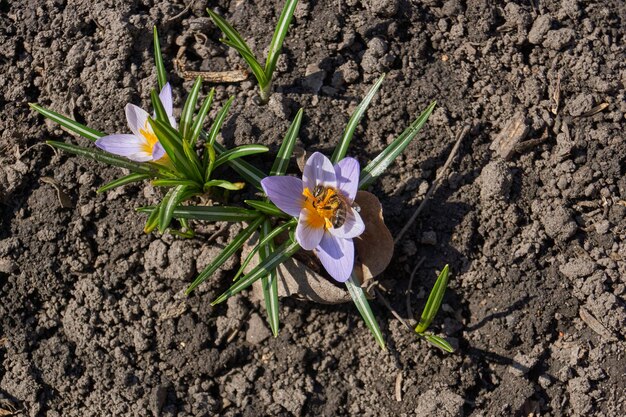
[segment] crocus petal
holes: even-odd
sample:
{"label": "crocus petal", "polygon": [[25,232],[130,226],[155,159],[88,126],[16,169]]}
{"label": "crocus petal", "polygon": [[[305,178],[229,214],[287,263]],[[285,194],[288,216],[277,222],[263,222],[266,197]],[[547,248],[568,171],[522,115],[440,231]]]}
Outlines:
{"label": "crocus petal", "polygon": [[174,128],[177,128],[175,119],[173,115],[173,102],[171,86],[168,81],[164,86],[160,92],[159,97],[163,105],[171,126]]}
{"label": "crocus petal", "polygon": [[288,176],[269,176],[260,181],[265,193],[276,206],[286,213],[294,217],[298,217],[304,205],[305,198],[303,195],[303,183],[299,178]]}
{"label": "crocus petal", "polygon": [[305,165],[303,172],[303,182],[305,187],[309,188],[312,192],[316,185],[322,185],[326,187],[337,188],[337,184],[335,170],[332,164],[328,158],[319,152],[315,152],[310,156]]}
{"label": "crocus petal", "polygon": [[346,214],[346,218],[344,223],[341,227],[337,228],[329,228],[328,231],[333,235],[340,238],[353,238],[358,236],[362,234],[365,229],[365,225],[358,212],[352,208],[348,208]]}
{"label": "crocus petal", "polygon": [[173,115],[173,108],[172,91],[171,86],[168,81],[163,87],[160,93],[159,92],[159,97],[162,103],[167,115]]}
{"label": "crocus petal", "polygon": [[126,105],[125,109],[127,120],[129,127],[134,134],[139,137],[143,136],[140,130],[144,130],[149,132],[153,132],[148,122],[149,115],[146,111],[135,105],[130,103]]}
{"label": "crocus petal", "polygon": [[360,166],[357,160],[350,157],[346,157],[340,161],[334,166],[337,180],[337,188],[342,191],[345,196],[351,201],[355,199],[358,188],[360,172]]}
{"label": "crocus petal", "polygon": [[152,156],[150,152],[148,152],[149,146],[143,138],[128,134],[115,134],[99,138],[96,142],[96,146],[110,153],[117,155],[126,157],[135,161],[142,162],[152,160]]}
{"label": "crocus petal", "polygon": [[324,234],[324,219],[319,216],[314,210],[304,209],[301,212],[296,229],[295,236],[297,241],[304,250],[314,250],[320,243]]}
{"label": "crocus petal", "polygon": [[328,273],[336,280],[340,282],[345,282],[350,276],[353,269],[354,261],[354,244],[352,239],[344,239],[333,236],[329,233],[325,233],[322,238],[320,244],[316,249],[316,253],[322,264]]}
{"label": "crocus petal", "polygon": [[152,158],[155,162],[156,161],[162,158],[166,153],[162,145],[158,142],[154,144],[152,151]]}

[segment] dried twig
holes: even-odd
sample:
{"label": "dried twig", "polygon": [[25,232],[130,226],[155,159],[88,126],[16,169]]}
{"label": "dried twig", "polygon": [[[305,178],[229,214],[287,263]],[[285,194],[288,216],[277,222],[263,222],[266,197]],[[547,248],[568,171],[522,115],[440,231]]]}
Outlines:
{"label": "dried twig", "polygon": [[457,136],[456,142],[445,163],[439,174],[433,182],[426,194],[422,202],[406,224],[394,239],[394,243],[398,242],[413,224],[421,212],[432,195],[438,187],[441,181],[445,176],[460,147],[463,138],[469,133],[470,127],[466,125]]}
{"label": "dried twig", "polygon": [[383,303],[390,311],[395,318],[399,320],[402,324],[410,330],[414,330],[412,328],[399,314],[391,305],[387,299],[383,295],[381,291],[379,291],[377,287],[373,287],[377,298],[379,298]]}
{"label": "dried twig", "polygon": [[402,400],[402,383],[403,379],[402,375],[402,371],[398,371],[397,376],[396,374],[395,389],[395,398],[397,402],[401,402]]}
{"label": "dried twig", "polygon": [[611,341],[617,340],[613,333],[609,330],[601,323],[590,313],[582,306],[579,311],[579,315],[582,320],[596,333],[601,336],[604,340]]}
{"label": "dried twig", "polygon": [[425,260],[425,257],[422,257],[415,266],[410,276],[407,290],[406,303],[407,311],[407,315],[410,320],[414,317],[411,305],[411,301],[412,285],[416,273]]}
{"label": "dried twig", "polygon": [[557,115],[558,113],[559,108],[560,104],[561,82],[561,74],[560,71],[557,75],[556,85],[552,96],[553,104],[551,110],[554,115]]}
{"label": "dried twig", "polygon": [[594,115],[604,110],[609,107],[609,103],[605,102],[602,103],[596,106],[585,112],[579,116],[580,118],[593,116]]}
{"label": "dried twig", "polygon": [[234,83],[244,81],[248,78],[249,73],[245,70],[215,71],[217,72],[209,71],[195,71],[187,70],[183,57],[186,47],[182,47],[177,54],[177,57],[173,60],[175,68],[181,77],[187,80],[192,80],[200,76],[205,81],[212,83]]}
{"label": "dried twig", "polygon": [[184,8],[181,12],[174,16],[167,19],[166,21],[169,22],[177,19],[183,16],[190,8],[190,4],[186,4]]}

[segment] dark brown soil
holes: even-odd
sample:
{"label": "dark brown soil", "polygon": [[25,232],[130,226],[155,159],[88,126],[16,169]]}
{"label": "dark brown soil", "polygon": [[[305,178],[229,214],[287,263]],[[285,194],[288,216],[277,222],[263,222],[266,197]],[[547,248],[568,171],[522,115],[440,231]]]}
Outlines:
{"label": "dark brown soil", "polygon": [[[173,59],[181,48],[190,70],[223,70],[244,66],[236,54],[217,43],[220,34],[204,13],[205,1],[0,0],[0,211],[0,411],[14,405],[22,416],[359,415],[384,416],[625,415],[626,241],[626,113],[625,4],[621,1],[550,0],[527,2],[392,0],[300,1],[278,69],[274,95],[267,108],[255,105],[256,84],[217,85],[217,103],[237,95],[221,139],[228,145],[259,142],[276,149],[298,107],[305,107],[301,146],[330,153],[357,102],[382,72],[389,74],[356,133],[351,153],[365,164],[435,99],[439,105],[421,134],[373,190],[380,196],[392,234],[398,232],[411,216],[451,150],[453,132],[471,126],[449,176],[397,249],[393,262],[381,278],[394,307],[404,315],[409,273],[424,256],[413,287],[412,308],[420,312],[438,271],[449,262],[454,276],[434,328],[457,347],[456,354],[444,354],[408,333],[379,302],[372,302],[390,349],[381,352],[352,305],[325,306],[282,300],[280,337],[270,338],[262,308],[242,294],[213,309],[208,303],[228,286],[239,262],[233,260],[188,299],[180,292],[238,230],[236,226],[204,225],[195,239],[142,234],[144,218],[132,209],[155,200],[155,190],[150,185],[132,186],[101,195],[94,191],[121,171],[54,151],[41,143],[49,138],[88,145],[28,110],[27,102],[37,102],[109,133],[126,131],[123,107],[129,101],[148,107],[149,91],[155,84],[150,30],[158,24],[165,56]],[[265,0],[253,2],[221,0],[211,5],[236,25],[259,53],[269,42],[282,2]],[[491,146],[512,119],[529,130],[511,156]],[[168,60],[178,112],[190,83],[176,74]],[[62,208],[55,188],[41,177],[54,177],[73,204]],[[207,240],[216,230],[223,230],[213,242]]]}

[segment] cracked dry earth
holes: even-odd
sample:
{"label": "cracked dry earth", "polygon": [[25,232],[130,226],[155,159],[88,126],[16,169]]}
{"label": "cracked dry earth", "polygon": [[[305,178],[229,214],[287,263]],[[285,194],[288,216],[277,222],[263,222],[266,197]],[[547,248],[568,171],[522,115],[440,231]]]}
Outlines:
{"label": "cracked dry earth", "polygon": [[[449,174],[397,248],[391,264],[380,280],[392,305],[404,317],[409,274],[422,257],[410,297],[413,311],[420,311],[438,271],[448,262],[454,274],[434,328],[458,349],[447,355],[415,338],[379,301],[371,302],[390,348],[380,351],[352,305],[327,306],[282,299],[280,336],[270,337],[263,307],[242,294],[213,309],[208,303],[227,287],[240,262],[232,260],[188,298],[181,294],[190,281],[240,229],[237,225],[199,225],[196,239],[142,234],[144,218],[132,209],[156,201],[157,193],[150,185],[129,186],[101,195],[94,191],[121,171],[54,151],[41,144],[46,138],[88,144],[37,116],[26,104],[34,101],[108,133],[125,131],[123,107],[129,101],[148,108],[149,91],[155,83],[150,29],[158,25],[178,113],[191,82],[174,69],[171,59],[179,55],[189,70],[218,71],[244,67],[240,57],[217,42],[221,35],[203,11],[208,5],[231,21],[261,54],[270,40],[282,1],[173,1],[0,0],[0,415],[51,416],[301,416],[380,416],[625,415],[626,142],[624,132],[626,108],[625,5],[622,1],[300,0],[277,70],[274,95],[266,108],[255,105],[256,85],[251,79],[238,84],[216,84],[216,104],[237,96],[220,139],[229,146],[260,141],[275,152],[296,110],[305,107],[300,146],[330,153],[355,106],[380,73],[388,76],[356,132],[351,153],[366,164],[434,99],[438,106],[415,142],[372,189],[381,199],[390,231],[397,234],[420,203],[452,147],[454,133],[470,126]],[[268,157],[253,161],[267,169]]]}

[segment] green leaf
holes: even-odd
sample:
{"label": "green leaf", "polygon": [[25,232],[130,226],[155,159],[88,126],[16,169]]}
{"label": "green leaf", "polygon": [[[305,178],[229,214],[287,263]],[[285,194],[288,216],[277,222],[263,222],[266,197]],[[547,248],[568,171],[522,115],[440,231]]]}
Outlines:
{"label": "green leaf", "polygon": [[280,148],[270,172],[270,176],[277,176],[284,175],[287,169],[298,135],[303,115],[303,108],[301,108],[296,115],[289,128]]}
{"label": "green leaf", "polygon": [[165,124],[170,125],[169,117],[167,113],[156,89],[151,89],[151,99],[155,112],[156,116],[156,120],[157,120]]}
{"label": "green leaf", "polygon": [[[214,168],[216,158],[216,154],[214,146],[210,144],[205,144],[205,159],[204,157],[206,167],[205,174],[205,181],[209,181]],[[207,160],[208,158],[208,162],[206,162]]]}
{"label": "green leaf", "polygon": [[234,97],[230,97],[228,100],[220,110],[217,115],[209,131],[206,141],[209,145],[214,145],[218,134],[220,131],[225,120],[227,114],[232,104]]}
{"label": "green leaf", "polygon": [[297,224],[297,220],[293,217],[292,220],[270,231],[269,232],[269,228],[263,235],[258,243],[249,254],[248,254],[235,275],[233,281],[237,280],[251,261],[256,253],[263,247],[273,242],[274,238],[286,230],[293,227]]}
{"label": "green leaf", "polygon": [[[266,309],[268,316],[268,322],[275,338],[278,336],[279,326],[279,309],[278,286],[278,275],[276,269],[270,271],[268,275],[262,277],[262,285]],[[259,258],[261,263],[268,258],[275,249],[273,239],[269,238],[268,244],[263,244],[259,253]],[[270,234],[271,226],[270,220],[266,218],[261,228],[260,237],[264,243],[268,239],[264,239]]]}
{"label": "green leaf", "polygon": [[153,32],[154,54],[155,64],[157,72],[157,78],[158,82],[159,90],[161,90],[167,82],[166,73],[163,61],[158,34],[156,24],[153,28]]}
{"label": "green leaf", "polygon": [[240,249],[249,238],[259,227],[264,220],[264,216],[259,216],[252,221],[247,227],[234,238],[232,242],[228,244],[220,254],[202,271],[186,291],[187,295],[191,293],[194,289],[210,276],[229,258],[238,250]]}
{"label": "green leaf", "polygon": [[172,219],[175,208],[176,208],[181,200],[182,195],[186,192],[186,185],[180,185],[168,191],[161,204],[159,215],[158,229],[162,233],[166,230],[170,223]]}
{"label": "green leaf", "polygon": [[67,143],[54,141],[45,141],[49,145],[67,152],[107,164],[127,169],[136,173],[144,174],[155,177],[158,171],[150,165],[143,163],[134,162],[124,157],[118,156],[99,150],[86,148]]}
{"label": "green leaf", "polygon": [[334,164],[338,162],[345,157],[355,131],[371,101],[379,89],[385,77],[384,73],[370,89],[364,98],[352,114],[348,123],[338,144],[335,149],[330,161]]}
{"label": "green leaf", "polygon": [[434,319],[441,305],[442,300],[446,290],[449,277],[449,267],[447,264],[439,275],[426,303],[419,322],[415,330],[418,333],[422,333],[426,331]]}
{"label": "green leaf", "polygon": [[285,213],[272,203],[263,201],[255,200],[243,200],[246,204],[261,212],[270,216],[276,217],[287,218],[293,217]]}
{"label": "green leaf", "polygon": [[189,156],[185,153],[181,140],[177,137],[178,132],[174,130],[167,124],[155,119],[149,118],[149,122],[151,125],[156,136],[174,165],[178,171],[186,177],[186,179],[192,179],[202,184],[202,176],[195,161],[191,161],[186,157]]}
{"label": "green leaf", "polygon": [[153,177],[149,174],[135,173],[130,174],[112,181],[99,188],[96,193],[100,193],[106,191],[125,185],[135,182],[142,181]]}
{"label": "green leaf", "polygon": [[94,141],[107,134],[104,133],[88,127],[65,116],[45,108],[35,103],[29,103],[29,106],[45,117],[55,122],[69,130],[89,140]]}
{"label": "green leaf", "polygon": [[423,336],[428,342],[437,347],[449,353],[454,353],[454,348],[450,345],[448,341],[438,336],[429,334],[424,334]]}
{"label": "green leaf", "polygon": [[157,227],[159,219],[160,206],[161,202],[157,206],[153,207],[151,212],[150,213],[146,222],[146,224],[144,227],[144,233],[150,233]]}
{"label": "green leaf", "polygon": [[399,136],[388,146],[372,161],[361,171],[361,176],[358,188],[363,189],[370,185],[377,177],[381,175],[396,158],[409,144],[413,140],[424,124],[434,109],[436,102],[432,102],[426,110]]}
{"label": "green leaf", "polygon": [[151,182],[153,186],[159,187],[163,186],[168,187],[173,187],[181,185],[184,185],[188,187],[197,187],[198,185],[196,181],[185,179],[156,179]]}
{"label": "green leaf", "polygon": [[266,76],[264,69],[261,65],[256,59],[253,54],[249,53],[244,49],[241,48],[236,44],[227,39],[221,39],[221,42],[230,47],[236,50],[241,56],[248,64],[258,82],[261,87],[268,85],[269,81]]}
{"label": "green leaf", "polygon": [[207,8],[207,11],[213,21],[228,38],[231,42],[235,44],[240,48],[244,50],[251,55],[253,54],[249,47],[240,35],[227,21],[217,14],[211,10]]}
{"label": "green leaf", "polygon": [[184,105],[181,115],[179,129],[180,134],[184,141],[191,143],[193,116],[198,98],[199,92],[202,86],[202,77],[198,76],[196,79]]}
{"label": "green leaf", "polygon": [[232,149],[227,150],[219,155],[216,160],[214,166],[216,168],[228,161],[231,161],[235,159],[250,155],[267,152],[269,150],[266,146],[255,144],[251,145],[244,145],[236,147]]}
{"label": "green leaf", "polygon": [[[226,163],[237,172],[238,172],[245,181],[261,191],[263,190],[260,183],[262,179],[266,177],[264,173],[252,165],[245,161],[241,159],[233,159],[235,160],[230,160]],[[215,150],[218,155],[226,152],[226,148],[222,145],[216,142],[214,145]]]}
{"label": "green leaf", "polygon": [[287,241],[256,266],[255,268],[231,286],[228,290],[211,303],[213,306],[222,302],[229,298],[231,296],[245,289],[251,285],[256,281],[271,272],[279,265],[288,259],[300,249],[300,245],[294,241]]}
{"label": "green leaf", "polygon": [[265,71],[266,79],[271,82],[273,73],[274,71],[282,49],[283,43],[285,38],[297,4],[299,0],[287,0],[283,8],[273,35],[270,45],[267,58],[265,64]]}
{"label": "green leaf", "polygon": [[347,288],[356,306],[367,326],[370,330],[378,344],[380,345],[383,350],[386,350],[384,339],[375,317],[370,307],[364,292],[358,282],[358,280],[353,273],[345,283]]}
{"label": "green leaf", "polygon": [[204,122],[212,104],[213,99],[216,89],[212,88],[209,94],[205,99],[194,121],[191,129],[191,133],[189,141],[192,147],[194,146],[202,130]]}
{"label": "green leaf", "polygon": [[240,190],[245,187],[245,182],[238,182],[234,183],[224,180],[209,180],[204,185],[204,190],[208,190],[211,187],[218,187],[223,188],[229,190]]}
{"label": "green leaf", "polygon": [[[177,219],[200,220],[210,222],[242,222],[256,219],[261,216],[258,212],[237,207],[223,206],[177,206],[173,212],[173,217]],[[144,213],[153,213],[155,210],[158,211],[158,206],[137,207],[136,211]]]}

